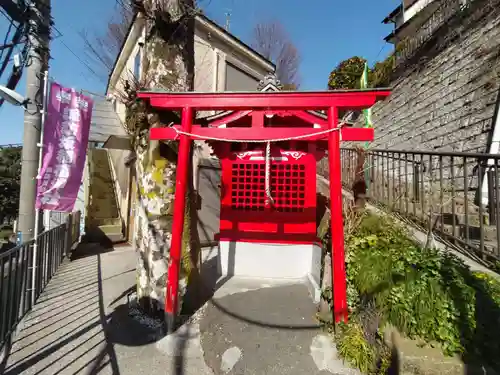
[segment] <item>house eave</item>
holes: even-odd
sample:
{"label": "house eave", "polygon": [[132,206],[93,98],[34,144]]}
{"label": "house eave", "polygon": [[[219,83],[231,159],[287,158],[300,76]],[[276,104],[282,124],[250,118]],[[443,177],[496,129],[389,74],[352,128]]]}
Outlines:
{"label": "house eave", "polygon": [[395,36],[396,36],[394,32],[392,32],[384,38],[384,42],[385,41],[388,43],[394,44],[395,42]]}
{"label": "house eave", "polygon": [[142,32],[145,25],[145,20],[144,16],[140,11],[134,15],[129,29],[114,65],[111,72],[106,89],[106,96],[110,94],[110,90],[112,91],[116,86],[121,75],[121,73],[125,67],[129,57],[137,42]]}
{"label": "house eave", "polygon": [[401,4],[393,10],[382,22],[384,24],[393,23],[394,21],[394,17],[396,17],[403,9],[402,5]]}

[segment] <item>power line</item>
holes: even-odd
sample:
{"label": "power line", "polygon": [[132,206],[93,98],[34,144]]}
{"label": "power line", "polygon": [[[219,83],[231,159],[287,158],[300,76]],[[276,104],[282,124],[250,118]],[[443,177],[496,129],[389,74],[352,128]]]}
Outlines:
{"label": "power line", "polygon": [[[0,7],[0,12],[5,18],[8,22],[9,23],[4,39],[3,43],[0,47],[1,48],[0,53],[0,62],[3,66],[4,64],[2,59],[5,52],[3,51],[8,50],[6,59],[8,60],[10,57],[11,51],[13,46],[8,44],[8,39],[14,25],[14,21],[2,7]],[[4,68],[0,70],[0,78],[2,74],[2,73]],[[22,25],[18,25],[16,29],[16,33],[20,26]]]}
{"label": "power line", "polygon": [[0,7],[0,12],[7,20],[8,21],[12,23],[13,21],[13,20],[4,9]]}
{"label": "power line", "polygon": [[378,59],[383,50],[385,49],[388,43],[384,43],[378,53],[376,57],[375,56],[375,61],[378,61]]}
{"label": "power line", "polygon": [[0,60],[2,59],[5,48],[2,47],[8,46],[7,45],[7,41],[13,26],[13,22],[11,20],[10,22],[7,31],[5,35],[4,41],[1,47],[2,49],[0,52]]}
{"label": "power line", "polygon": [[[84,61],[61,39],[56,39],[82,64],[83,65],[93,74],[98,78],[99,78],[99,75]],[[56,29],[60,34],[62,37],[63,35],[60,31]]]}

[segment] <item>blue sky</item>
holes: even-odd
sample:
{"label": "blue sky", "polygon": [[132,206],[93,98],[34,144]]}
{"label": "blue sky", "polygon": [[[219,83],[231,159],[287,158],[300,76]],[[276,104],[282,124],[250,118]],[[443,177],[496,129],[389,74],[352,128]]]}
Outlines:
{"label": "blue sky", "polygon": [[[383,39],[391,30],[391,26],[380,23],[402,0],[202,0],[198,3],[205,8],[207,16],[220,24],[225,24],[225,12],[231,11],[231,32],[244,41],[249,41],[253,25],[262,20],[277,19],[285,26],[302,55],[301,73],[302,83],[301,88],[307,90],[325,90],[329,73],[340,60],[356,55],[367,58],[370,64],[385,57],[392,49]],[[98,93],[105,92],[104,83],[100,82],[84,65],[83,45],[79,34],[81,30],[102,30],[110,16],[115,10],[115,0],[52,0],[53,15],[55,26],[63,35],[51,41],[51,50],[50,75],[63,85]],[[17,143],[22,142],[23,126],[23,109],[5,103],[0,109],[0,144]],[[0,14],[0,37],[4,37],[8,24],[4,17]],[[24,78],[15,90],[22,94],[26,91]],[[0,84],[5,84],[8,75],[4,73]]]}

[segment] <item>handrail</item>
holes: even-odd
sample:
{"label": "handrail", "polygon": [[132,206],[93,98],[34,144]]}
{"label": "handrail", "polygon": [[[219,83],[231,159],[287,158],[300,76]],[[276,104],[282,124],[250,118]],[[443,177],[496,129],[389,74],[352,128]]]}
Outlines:
{"label": "handrail", "polygon": [[[464,157],[484,159],[500,159],[500,154],[477,153],[467,152],[441,151],[423,151],[415,150],[407,151],[409,150],[391,149],[378,149],[369,149],[368,152],[371,153],[397,154],[410,154],[426,156],[432,156],[455,157]],[[355,150],[355,148],[342,148],[345,150]]]}
{"label": "handrail", "polygon": [[[500,155],[494,154],[465,152],[376,149],[365,150],[364,175],[366,188],[365,197],[372,203],[420,227],[427,233],[432,233],[450,245],[468,253],[473,258],[491,264],[500,261]],[[342,182],[345,189],[352,189],[360,177],[356,170],[360,150],[352,148],[341,148]]]}

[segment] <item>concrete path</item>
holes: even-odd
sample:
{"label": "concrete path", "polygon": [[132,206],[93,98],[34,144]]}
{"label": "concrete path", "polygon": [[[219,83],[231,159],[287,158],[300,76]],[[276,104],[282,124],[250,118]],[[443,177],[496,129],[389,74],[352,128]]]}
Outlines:
{"label": "concrete path", "polygon": [[[65,264],[49,285],[32,312],[27,317],[23,328],[17,337],[3,373],[7,375],[26,374],[30,375],[89,374],[161,374],[192,375],[243,374],[355,374],[337,361],[335,348],[331,340],[320,332],[313,317],[315,312],[305,286],[280,283],[275,281],[237,279],[217,280],[214,297],[196,312],[176,334],[166,337],[161,334],[161,322],[145,318],[127,302],[127,295],[135,289],[135,252],[129,247],[121,248],[105,253],[99,253],[97,248],[88,248],[84,257]],[[204,271],[207,285],[213,280],[214,258],[209,256]]]}
{"label": "concrete path", "polygon": [[[200,325],[202,334],[201,339],[206,361],[216,374],[309,374],[327,374],[328,365],[322,362],[324,357],[332,354],[332,346],[321,347],[321,333],[314,318],[315,310],[309,299],[307,287],[303,285],[284,285],[270,287],[214,298],[209,304]],[[318,356],[313,355],[312,350],[317,352]]]}

